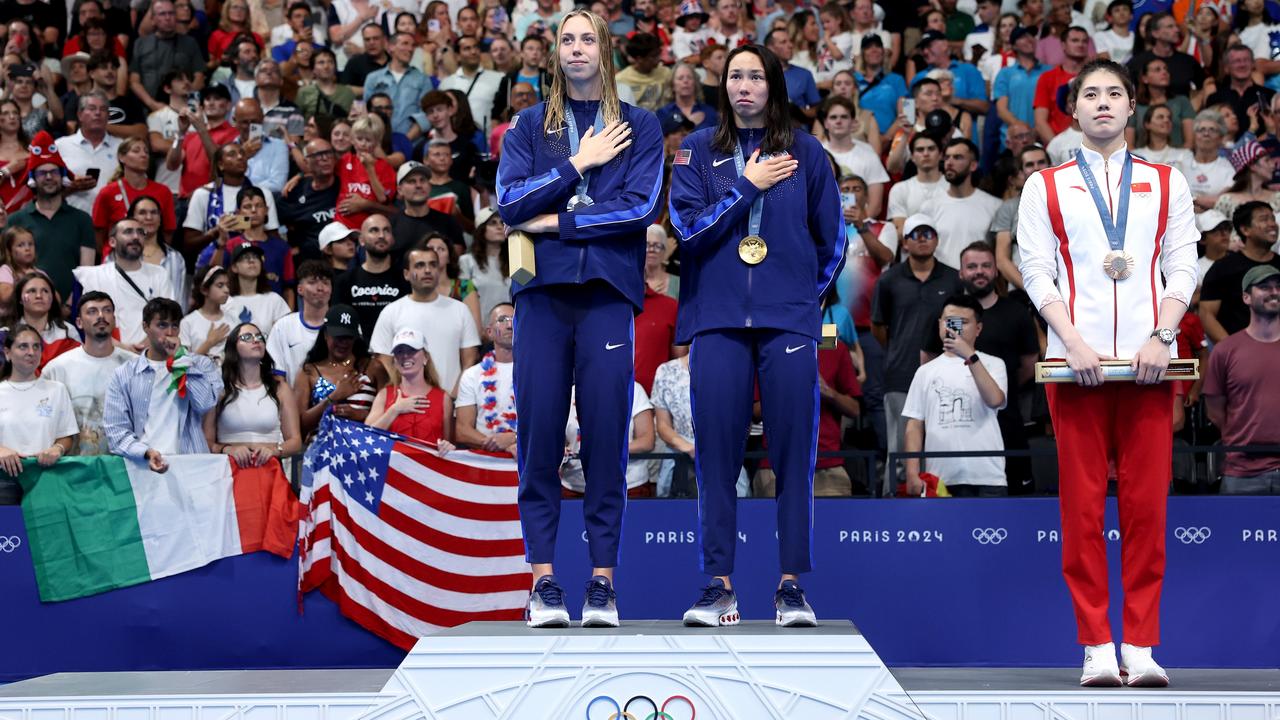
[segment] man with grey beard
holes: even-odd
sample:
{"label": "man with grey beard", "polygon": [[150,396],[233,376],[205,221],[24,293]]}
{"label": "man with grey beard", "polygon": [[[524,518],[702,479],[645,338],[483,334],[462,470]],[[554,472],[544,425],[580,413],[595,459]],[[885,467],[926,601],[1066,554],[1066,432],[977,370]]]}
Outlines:
{"label": "man with grey beard", "polygon": [[99,291],[108,294],[114,301],[116,322],[120,330],[121,343],[127,349],[140,352],[146,348],[146,337],[142,322],[142,311],[147,302],[158,297],[177,300],[167,270],[159,265],[143,262],[142,258],[145,229],[137,220],[125,219],[117,223],[109,232],[115,249],[111,261],[101,265],[77,267],[73,272],[79,290],[84,292]]}

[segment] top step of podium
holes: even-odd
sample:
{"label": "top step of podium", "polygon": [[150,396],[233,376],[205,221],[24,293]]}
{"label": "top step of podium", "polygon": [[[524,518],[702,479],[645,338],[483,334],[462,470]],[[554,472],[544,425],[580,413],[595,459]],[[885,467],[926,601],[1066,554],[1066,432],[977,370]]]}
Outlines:
{"label": "top step of podium", "polygon": [[569,636],[584,637],[607,636],[649,636],[656,635],[679,636],[770,636],[789,637],[798,635],[819,636],[858,636],[862,633],[848,620],[822,620],[817,628],[781,628],[772,621],[744,621],[735,626],[719,627],[686,627],[680,621],[657,620],[624,620],[619,628],[583,628],[576,626],[564,628],[528,628],[523,621],[501,622],[472,622],[436,633],[430,637],[530,637]]}

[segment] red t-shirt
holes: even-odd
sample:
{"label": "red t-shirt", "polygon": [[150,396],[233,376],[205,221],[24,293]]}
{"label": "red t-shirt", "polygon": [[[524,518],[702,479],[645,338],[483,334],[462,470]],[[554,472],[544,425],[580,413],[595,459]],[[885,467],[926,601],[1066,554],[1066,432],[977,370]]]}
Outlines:
{"label": "red t-shirt", "polygon": [[[346,197],[357,196],[372,201],[376,201],[365,167],[353,150],[342,156],[337,169],[339,183],[338,206]],[[394,197],[396,188],[395,170],[385,159],[375,158],[375,172],[386,195],[385,204],[389,204]],[[346,215],[339,211],[335,214],[335,220],[354,230],[359,230],[363,221],[371,214],[363,212],[352,215]]]}
{"label": "red t-shirt", "polygon": [[649,393],[652,388],[658,366],[671,359],[671,348],[675,341],[675,330],[678,304],[676,300],[664,294],[656,292],[646,286],[643,310],[635,319],[635,380]]}
{"label": "red t-shirt", "polygon": [[[190,198],[194,190],[212,181],[212,165],[198,133],[192,129],[182,139],[184,158],[180,183],[180,195],[185,198]],[[238,136],[238,130],[233,126],[224,120],[222,124],[210,129],[210,134],[215,145],[220,146],[233,142]]]}
{"label": "red t-shirt", "polygon": [[[834,390],[842,394],[854,397],[861,397],[861,390],[850,354],[850,348],[841,341],[837,340],[836,348],[832,349],[818,349],[819,376]],[[821,453],[841,450],[841,437],[842,414],[830,404],[822,402],[819,413],[818,448],[819,455],[814,469],[821,470],[843,465],[843,459],[838,457],[822,457]],[[760,400],[758,382],[754,396],[756,401]],[[761,462],[761,468],[771,467],[766,459]],[[768,447],[767,426],[764,447]]]}
{"label": "red t-shirt", "polygon": [[[211,34],[208,44],[208,48],[211,58],[216,58],[220,59],[235,38],[242,33],[234,31],[227,31],[220,29],[215,29]],[[260,35],[256,33],[252,33],[255,42],[261,50],[263,46],[263,41]]]}
{"label": "red t-shirt", "polygon": [[[90,49],[82,48],[80,35],[74,35],[69,38],[62,51],[62,57],[67,57],[78,52],[84,52],[91,55]],[[113,39],[113,54],[117,57],[122,58],[126,57],[125,49],[123,44],[118,37]]]}
{"label": "red t-shirt", "polygon": [[155,199],[160,205],[162,216],[162,229],[167,232],[172,232],[176,227],[173,193],[165,185],[149,180],[145,188],[138,190],[121,179],[105,186],[99,191],[93,206],[92,217],[94,228],[107,229],[126,217],[130,206],[141,197],[149,197]]}
{"label": "red t-shirt", "polygon": [[1071,127],[1072,117],[1059,109],[1058,100],[1059,89],[1067,86],[1076,74],[1067,72],[1059,65],[1045,72],[1038,78],[1033,103],[1034,109],[1045,108],[1049,111],[1048,120],[1050,127],[1055,134],[1061,133]]}

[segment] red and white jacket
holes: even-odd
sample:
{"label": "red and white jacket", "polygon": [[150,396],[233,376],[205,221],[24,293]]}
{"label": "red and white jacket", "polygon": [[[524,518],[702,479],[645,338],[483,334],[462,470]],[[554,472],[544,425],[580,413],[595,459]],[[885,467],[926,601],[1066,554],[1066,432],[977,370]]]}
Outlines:
{"label": "red and white jacket", "polygon": [[[1186,180],[1177,168],[1133,158],[1125,249],[1137,262],[1130,278],[1112,281],[1103,271],[1103,260],[1110,250],[1103,224],[1073,155],[1069,162],[1035,173],[1025,184],[1019,206],[1017,238],[1025,290],[1038,309],[1059,301],[1064,303],[1074,326],[1093,351],[1125,360],[1134,357],[1158,322],[1159,306],[1163,298],[1174,298],[1188,306],[1197,284],[1197,240],[1192,199]],[[1083,155],[1108,201],[1113,220],[1118,209],[1120,184],[1126,148],[1122,148],[1104,160],[1100,153],[1082,147]],[[1063,358],[1067,354],[1062,339],[1050,329],[1046,357]]]}

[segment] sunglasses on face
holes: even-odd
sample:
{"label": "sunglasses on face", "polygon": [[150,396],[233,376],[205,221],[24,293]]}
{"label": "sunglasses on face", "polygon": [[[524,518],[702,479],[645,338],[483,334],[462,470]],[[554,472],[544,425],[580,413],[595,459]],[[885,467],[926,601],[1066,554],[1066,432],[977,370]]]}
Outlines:
{"label": "sunglasses on face", "polygon": [[261,333],[246,333],[239,334],[238,340],[242,342],[253,342],[255,341],[260,343],[265,342],[265,336]]}

